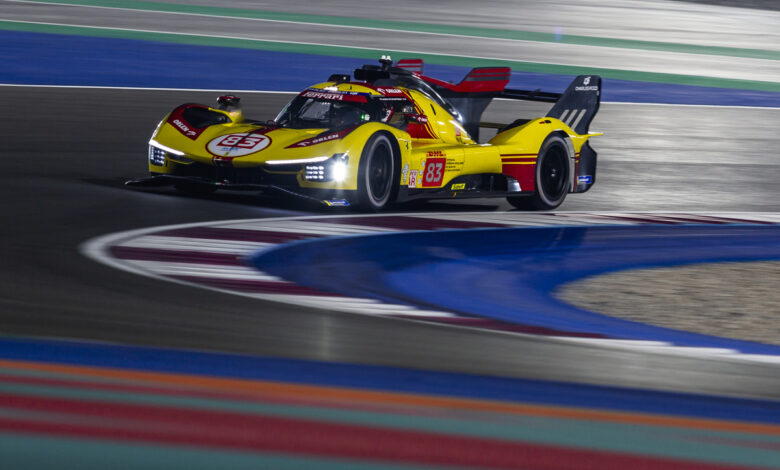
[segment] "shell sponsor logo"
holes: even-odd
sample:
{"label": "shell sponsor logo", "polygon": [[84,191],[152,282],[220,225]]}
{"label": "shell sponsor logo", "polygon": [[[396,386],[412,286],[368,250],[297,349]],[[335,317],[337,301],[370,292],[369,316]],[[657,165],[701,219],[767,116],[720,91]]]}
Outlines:
{"label": "shell sponsor logo", "polygon": [[375,89],[382,94],[386,95],[393,94],[402,95],[403,91],[397,88],[388,88],[380,87]]}
{"label": "shell sponsor logo", "polygon": [[172,121],[175,126],[179,128],[181,132],[188,136],[193,136],[197,134],[196,132],[192,130],[184,123],[180,120],[179,119],[175,119]]}

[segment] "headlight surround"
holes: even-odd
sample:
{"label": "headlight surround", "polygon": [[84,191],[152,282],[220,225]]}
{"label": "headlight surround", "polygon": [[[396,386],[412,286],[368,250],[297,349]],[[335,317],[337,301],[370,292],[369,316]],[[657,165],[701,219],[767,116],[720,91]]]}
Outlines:
{"label": "headlight surround", "polygon": [[165,166],[166,152],[163,150],[154,146],[150,145],[148,154],[149,158],[149,164],[156,166]]}
{"label": "headlight surround", "polygon": [[164,166],[166,161],[166,157],[172,160],[182,163],[192,163],[192,160],[184,156],[185,153],[175,149],[166,146],[151,138],[148,143],[149,145],[149,150],[148,154],[149,158],[149,163],[156,166]]}
{"label": "headlight surround", "polygon": [[326,161],[319,163],[314,163],[305,165],[304,170],[304,177],[306,181],[319,182],[325,182],[332,181],[340,183],[344,181],[348,175],[348,153],[339,153],[334,155]]}
{"label": "headlight surround", "polygon": [[348,174],[348,155],[345,153],[341,154],[337,154],[332,157],[330,161],[330,175],[332,180],[336,182],[343,182],[347,178]]}

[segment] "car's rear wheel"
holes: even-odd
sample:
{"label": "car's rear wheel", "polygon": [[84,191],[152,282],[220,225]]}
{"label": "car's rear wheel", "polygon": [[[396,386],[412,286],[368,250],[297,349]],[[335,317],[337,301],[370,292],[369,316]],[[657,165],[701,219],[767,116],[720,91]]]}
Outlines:
{"label": "car's rear wheel", "polygon": [[558,135],[551,135],[542,144],[536,164],[535,179],[536,190],[532,196],[514,196],[506,198],[514,207],[524,210],[553,210],[562,204],[570,188],[570,168],[571,150],[564,138]]}
{"label": "car's rear wheel", "polygon": [[392,201],[394,192],[394,183],[396,179],[397,168],[395,150],[391,137],[384,133],[376,133],[367,141],[362,153],[358,173],[358,190],[357,205],[361,208],[374,211],[378,211],[384,208]]}

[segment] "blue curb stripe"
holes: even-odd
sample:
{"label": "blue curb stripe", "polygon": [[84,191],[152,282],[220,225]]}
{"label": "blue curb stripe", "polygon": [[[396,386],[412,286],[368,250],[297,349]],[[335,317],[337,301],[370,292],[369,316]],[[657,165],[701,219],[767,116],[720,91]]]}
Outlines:
{"label": "blue curb stripe", "polygon": [[[0,70],[0,83],[27,84],[201,89],[298,91],[314,83],[322,82],[333,73],[348,73],[367,61],[362,59],[208,46],[197,46],[127,39],[90,37],[14,31],[0,31],[0,59],[4,65]],[[780,93],[618,80],[604,80],[603,101],[780,107]],[[574,77],[565,75],[513,72],[509,87],[562,92]],[[457,83],[469,70],[463,67],[426,64],[426,74]]]}
{"label": "blue curb stripe", "polygon": [[627,269],[725,261],[780,260],[780,226],[713,225],[688,225],[683,226],[534,227],[528,228],[460,230],[342,237],[294,242],[261,252],[252,258],[252,263],[260,270],[304,286],[354,297],[369,297],[392,303],[403,303],[426,309],[437,309],[522,324],[562,330],[605,335],[612,338],[663,341],[685,346],[731,348],[747,353],[780,355],[779,346],[716,337],[652,326],[589,312],[555,300],[551,294],[559,285],[589,276]]}
{"label": "blue curb stripe", "polygon": [[525,379],[509,378],[375,366],[217,353],[187,351],[146,347],[97,344],[72,341],[0,338],[0,359],[43,362],[167,373],[189,374],[385,391],[536,404],[600,409],[776,424],[780,424],[780,402],[641,390]]}

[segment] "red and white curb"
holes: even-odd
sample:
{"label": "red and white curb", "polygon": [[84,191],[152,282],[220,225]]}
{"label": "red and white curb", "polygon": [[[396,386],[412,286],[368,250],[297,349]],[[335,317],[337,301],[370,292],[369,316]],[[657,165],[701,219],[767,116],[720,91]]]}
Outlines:
{"label": "red and white curb", "polygon": [[552,339],[618,348],[626,348],[700,356],[726,356],[737,359],[780,363],[780,356],[747,355],[731,349],[686,347],[664,342],[609,339],[586,334],[554,331],[442,311],[423,310],[410,306],[385,303],[374,299],[346,297],[301,286],[256,270],[244,261],[255,252],[288,242],[307,239],[349,235],[362,235],[417,230],[439,230],[536,226],[581,226],[663,224],[673,225],[692,224],[780,224],[780,213],[680,213],[576,212],[533,213],[513,212],[439,213],[391,215],[315,216],[218,221],[155,227],[109,234],[85,242],[81,247],[82,253],[98,262],[141,275],[243,296],[325,310],[430,322],[442,325],[486,329],[521,335],[544,335]]}

